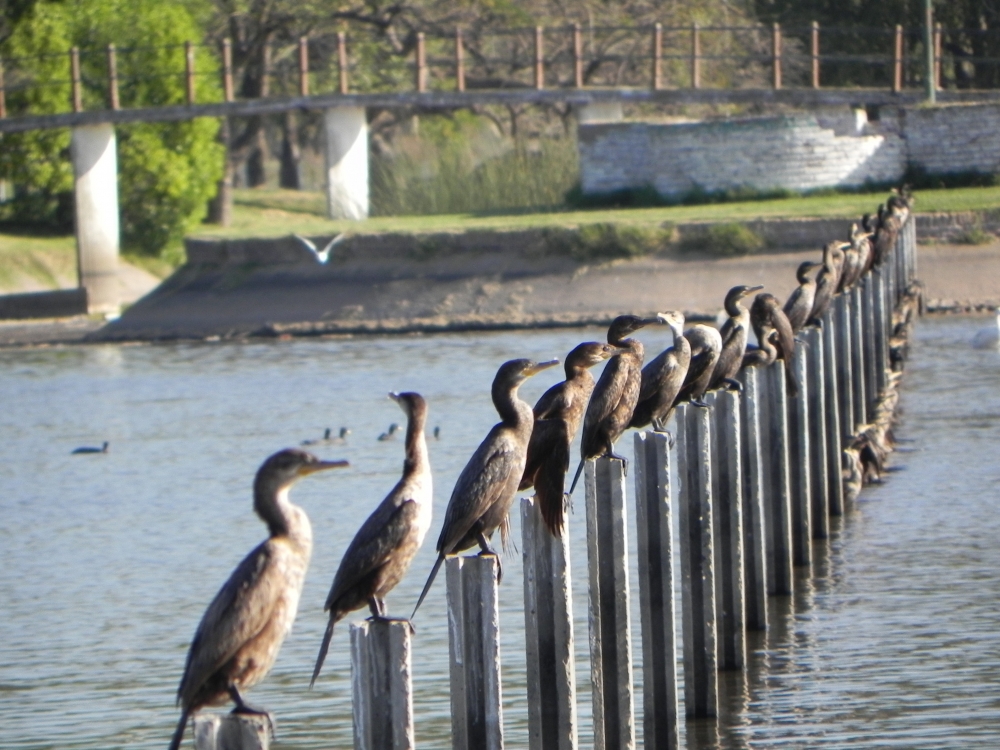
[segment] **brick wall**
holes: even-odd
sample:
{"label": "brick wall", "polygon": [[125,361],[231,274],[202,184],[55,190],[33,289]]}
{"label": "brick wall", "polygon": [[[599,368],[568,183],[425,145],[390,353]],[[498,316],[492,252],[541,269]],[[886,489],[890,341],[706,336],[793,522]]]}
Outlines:
{"label": "brick wall", "polygon": [[1000,104],[984,105],[957,105],[907,109],[902,112],[902,126],[906,139],[910,163],[933,174],[963,172],[1000,173]]}

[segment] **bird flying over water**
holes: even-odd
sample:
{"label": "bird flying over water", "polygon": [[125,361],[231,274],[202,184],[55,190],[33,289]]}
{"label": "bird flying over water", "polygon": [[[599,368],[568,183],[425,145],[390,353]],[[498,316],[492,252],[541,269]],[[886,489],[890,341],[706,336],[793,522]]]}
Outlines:
{"label": "bird flying over water", "polygon": [[325,264],[328,262],[333,247],[340,242],[346,237],[346,233],[340,233],[331,239],[330,241],[322,250],[318,250],[316,245],[308,239],[297,234],[292,234],[304,247],[312,253],[318,263]]}

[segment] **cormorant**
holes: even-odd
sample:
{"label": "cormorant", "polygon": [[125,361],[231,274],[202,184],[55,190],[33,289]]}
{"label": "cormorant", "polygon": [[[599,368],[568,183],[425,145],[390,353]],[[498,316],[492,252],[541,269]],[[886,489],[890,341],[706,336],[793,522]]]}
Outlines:
{"label": "cormorant", "polygon": [[472,456],[460,475],[452,492],[437,545],[438,556],[414,610],[414,615],[427,594],[445,557],[466,550],[478,543],[482,554],[495,554],[488,540],[499,526],[501,533],[501,541],[506,549],[508,532],[508,514],[524,471],[526,452],[534,421],[532,407],[518,398],[517,389],[528,377],[558,364],[558,360],[538,363],[527,359],[517,359],[506,362],[499,368],[492,385],[492,401],[502,420],[494,426]]}
{"label": "cormorant", "polygon": [[823,259],[823,267],[817,276],[816,289],[813,307],[807,322],[818,324],[824,314],[829,307],[838,286],[844,255],[842,247],[846,244],[840,241],[834,241],[824,246]]}
{"label": "cormorant", "polygon": [[312,531],[306,512],[289,501],[289,489],[299,478],[318,471],[346,466],[348,461],[321,461],[311,454],[297,449],[287,449],[270,456],[258,470],[254,483],[254,510],[268,526],[269,538],[258,546],[240,563],[206,610],[192,641],[176,697],[183,711],[169,748],[175,750],[181,745],[188,718],[205,705],[219,705],[230,699],[236,704],[235,713],[261,714],[244,702],[241,691],[258,683],[271,669],[284,639],[292,627],[312,549]]}
{"label": "cormorant", "polygon": [[751,307],[750,314],[751,324],[759,341],[766,339],[765,328],[776,332],[775,342],[777,346],[776,356],[785,362],[784,368],[787,392],[792,396],[798,394],[798,386],[793,368],[793,360],[796,340],[790,323],[777,298],[767,292],[757,295]]}
{"label": "cormorant", "polygon": [[322,438],[312,439],[308,439],[301,442],[300,445],[305,446],[319,445],[330,441],[332,436],[332,432],[331,428],[326,428]]}
{"label": "cormorant", "polygon": [[683,332],[685,318],[681,312],[669,312],[661,315],[673,333],[673,345],[644,366],[641,373],[641,382],[639,398],[628,427],[640,428],[652,424],[654,430],[666,433],[666,426],[674,407],[674,403],[684,382],[691,361],[691,347]]}
{"label": "cormorant", "polygon": [[550,533],[557,538],[562,534],[565,477],[570,463],[570,448],[595,385],[594,379],[588,369],[618,353],[618,347],[597,342],[586,342],[577,346],[567,355],[564,365],[566,377],[564,381],[549,388],[536,403],[533,410],[535,420],[527,450],[525,467],[518,490],[534,487],[538,508]]}
{"label": "cormorant", "polygon": [[72,454],[105,454],[109,452],[109,442],[105,440],[100,448],[89,446],[79,447],[70,452]]}
{"label": "cormorant", "polygon": [[688,401],[696,406],[707,407],[708,405],[701,400],[708,387],[709,382],[714,372],[723,344],[720,332],[712,326],[697,324],[688,329],[684,335],[689,343],[691,351],[690,364],[681,389],[675,402]]}
{"label": "cormorant", "polygon": [[738,389],[740,384],[734,379],[741,366],[746,347],[750,322],[750,312],[739,302],[742,298],[755,291],[762,289],[762,285],[752,286],[741,285],[731,288],[725,298],[725,310],[729,316],[720,331],[723,346],[708,384],[708,390],[717,388],[724,384],[729,384]]}
{"label": "cormorant", "polygon": [[796,274],[799,285],[792,293],[785,303],[784,311],[795,334],[804,327],[811,313],[814,304],[816,289],[816,281],[808,276],[809,272],[814,268],[822,266],[822,263],[806,261],[799,265]]}
{"label": "cormorant", "polygon": [[329,612],[329,619],[310,684],[317,679],[328,651],[335,624],[350,612],[362,607],[367,603],[374,619],[386,619],[384,598],[402,579],[423,541],[431,522],[432,508],[432,478],[424,429],[427,412],[426,402],[418,393],[389,393],[407,415],[406,454],[401,479],[364,523],[345,552],[325,603],[324,610]]}
{"label": "cormorant", "polygon": [[433,436],[435,440],[440,440],[441,429],[440,426],[435,426],[433,429]]}
{"label": "cormorant", "polygon": [[744,355],[742,368],[771,365],[777,358],[778,351],[774,343],[778,333],[772,328],[765,326],[762,329],[756,332],[758,339],[759,346],[755,348],[749,347]]}
{"label": "cormorant", "polygon": [[607,363],[593,391],[585,414],[581,442],[581,459],[570,489],[570,495],[574,491],[586,460],[605,455],[622,461],[627,473],[627,459],[614,453],[613,445],[629,424],[639,396],[644,353],[643,344],[636,339],[626,338],[632,333],[650,324],[665,322],[658,318],[645,319],[632,315],[617,316],[610,326],[607,335],[608,343],[620,349]]}
{"label": "cormorant", "polygon": [[856,224],[852,224],[850,236],[850,245],[844,252],[844,262],[837,289],[837,293],[849,290],[861,279],[872,251],[871,242],[868,233]]}
{"label": "cormorant", "polygon": [[396,434],[400,428],[397,423],[391,423],[386,432],[381,433],[377,438],[377,440],[382,442],[395,439]]}

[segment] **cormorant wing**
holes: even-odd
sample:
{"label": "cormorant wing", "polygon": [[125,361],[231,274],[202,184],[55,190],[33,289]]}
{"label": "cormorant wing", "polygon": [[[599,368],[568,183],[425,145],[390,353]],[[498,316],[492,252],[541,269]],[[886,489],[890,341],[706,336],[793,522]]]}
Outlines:
{"label": "cormorant wing", "polygon": [[620,354],[610,358],[591,395],[585,418],[585,432],[589,432],[587,425],[601,420],[615,409],[623,398],[628,379],[628,370]]}
{"label": "cormorant wing", "polygon": [[677,359],[675,347],[670,347],[662,352],[642,369],[642,377],[638,402],[646,401],[657,393],[665,381],[669,379],[672,373],[680,368],[680,364]]}
{"label": "cormorant wing", "polygon": [[535,498],[547,527],[554,536],[561,535],[564,503],[565,479],[570,463],[570,443],[566,429],[566,423],[562,420],[551,420],[547,429],[548,442],[546,459],[538,467],[534,476]]}
{"label": "cormorant wing", "polygon": [[455,545],[462,541],[472,527],[492,505],[502,498],[512,474],[520,475],[523,471],[523,458],[497,429],[503,426],[498,424],[480,445],[461,473],[450,499],[437,548],[440,553],[451,554]]}
{"label": "cormorant wing", "polygon": [[415,501],[408,499],[397,505],[388,498],[369,517],[356,534],[342,559],[324,606],[324,610],[330,610],[343,593],[354,587],[359,581],[386,562],[391,554],[398,547],[412,527],[419,509]]}
{"label": "cormorant wing", "polygon": [[269,620],[286,582],[276,555],[280,554],[273,539],[268,539],[253,550],[243,559],[209,605],[197,629],[189,651],[184,673],[178,691],[178,701],[184,703],[193,698],[204,683],[244,645],[264,628]]}
{"label": "cormorant wing", "polygon": [[525,467],[518,490],[522,490],[532,486],[535,482],[536,473],[543,467],[556,460],[553,456],[561,447],[565,455],[566,464],[562,472],[568,470],[569,460],[569,444],[567,432],[567,425],[563,419],[536,419],[528,446]]}
{"label": "cormorant wing", "polygon": [[559,414],[568,407],[567,396],[572,396],[567,392],[565,380],[550,387],[538,400],[533,409],[534,416],[536,420],[546,419]]}

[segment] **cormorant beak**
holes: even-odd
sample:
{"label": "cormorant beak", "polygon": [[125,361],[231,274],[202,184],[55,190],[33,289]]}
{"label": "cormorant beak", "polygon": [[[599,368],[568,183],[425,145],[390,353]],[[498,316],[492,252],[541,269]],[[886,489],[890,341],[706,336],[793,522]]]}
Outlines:
{"label": "cormorant beak", "polygon": [[655,317],[644,319],[642,321],[642,327],[654,324],[665,324],[668,322],[663,318],[661,313],[657,313]]}
{"label": "cormorant beak", "polygon": [[554,359],[549,361],[536,363],[533,365],[525,369],[524,374],[528,377],[532,376],[544,370],[555,366],[560,363],[559,359]]}
{"label": "cormorant beak", "polygon": [[347,460],[337,460],[335,461],[318,461],[314,463],[304,464],[300,466],[297,472],[298,476],[302,477],[311,474],[330,469],[346,467],[351,466]]}
{"label": "cormorant beak", "polygon": [[387,396],[398,403],[400,402],[400,397],[399,393],[393,392],[389,392]]}
{"label": "cormorant beak", "polygon": [[758,286],[749,287],[746,292],[746,294],[749,294],[754,292],[759,291],[766,287],[763,286],[765,285],[756,285]]}

